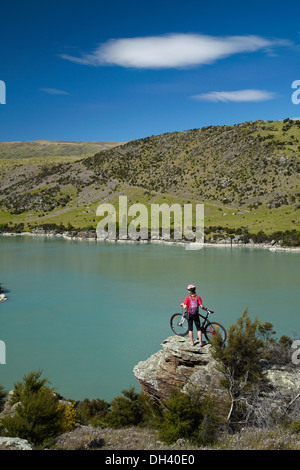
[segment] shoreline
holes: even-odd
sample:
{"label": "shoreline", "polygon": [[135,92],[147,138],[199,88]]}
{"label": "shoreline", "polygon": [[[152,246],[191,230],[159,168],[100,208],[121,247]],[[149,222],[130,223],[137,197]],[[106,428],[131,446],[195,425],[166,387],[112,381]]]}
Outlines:
{"label": "shoreline", "polygon": [[[39,232],[1,232],[0,237],[19,236],[44,237],[61,238],[72,241],[72,240],[97,242],[116,243],[128,243],[151,244],[180,245],[192,251],[193,250],[192,245],[198,242],[188,242],[172,240],[154,239],[139,240],[123,239],[113,239],[113,240],[98,238],[95,233],[91,235],[88,231],[78,231],[78,235],[71,235],[67,232],[59,233],[41,231]],[[250,242],[248,243],[244,243],[237,241],[228,242],[222,241],[217,241],[214,243],[208,242],[204,242],[202,246],[198,250],[204,247],[211,247],[230,248],[234,247],[247,248],[255,248],[266,249],[273,252],[287,252],[300,253],[300,247],[284,246],[276,245],[269,243],[263,243],[259,244]],[[191,248],[187,248],[189,244]]]}

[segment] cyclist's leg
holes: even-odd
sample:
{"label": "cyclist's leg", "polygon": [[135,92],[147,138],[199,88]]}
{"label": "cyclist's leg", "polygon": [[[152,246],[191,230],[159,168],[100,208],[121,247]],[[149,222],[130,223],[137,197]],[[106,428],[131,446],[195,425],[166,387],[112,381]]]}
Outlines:
{"label": "cyclist's leg", "polygon": [[194,318],[195,325],[197,329],[198,339],[199,337],[199,343],[201,347],[203,345],[202,340],[202,332],[201,328],[200,319],[199,315],[195,315],[195,320]]}
{"label": "cyclist's leg", "polygon": [[190,343],[193,347],[194,344],[193,333],[193,318],[190,318],[190,314],[188,317],[188,329],[189,333]]}

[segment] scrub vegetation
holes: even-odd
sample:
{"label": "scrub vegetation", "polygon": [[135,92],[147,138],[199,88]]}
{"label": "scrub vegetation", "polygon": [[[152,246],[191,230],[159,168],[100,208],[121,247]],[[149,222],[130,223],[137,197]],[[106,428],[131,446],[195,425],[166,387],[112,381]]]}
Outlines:
{"label": "scrub vegetation", "polygon": [[[137,449],[235,449],[300,450],[300,411],[299,394],[280,403],[274,402],[271,406],[264,394],[270,386],[265,376],[263,366],[265,360],[278,363],[297,372],[297,366],[292,364],[290,356],[292,339],[285,336],[276,341],[272,323],[261,323],[257,320],[251,321],[246,312],[229,328],[226,346],[217,337],[212,346],[213,355],[217,362],[217,367],[221,374],[221,385],[225,393],[215,395],[213,389],[204,394],[195,388],[184,393],[175,389],[170,391],[170,397],[164,400],[155,400],[143,393],[139,393],[132,387],[108,402],[100,398],[79,401],[62,399],[49,385],[47,379],[41,378],[42,370],[31,372],[16,384],[9,400],[10,408],[15,412],[0,419],[1,435],[25,438],[37,449],[45,448],[66,450],[85,449]],[[1,407],[5,405],[5,391],[0,387]]]}

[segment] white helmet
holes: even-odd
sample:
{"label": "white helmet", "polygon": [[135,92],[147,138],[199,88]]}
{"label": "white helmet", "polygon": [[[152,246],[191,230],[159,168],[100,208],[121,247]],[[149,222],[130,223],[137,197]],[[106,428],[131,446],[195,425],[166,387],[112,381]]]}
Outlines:
{"label": "white helmet", "polygon": [[187,286],[187,290],[196,289],[196,286],[191,284]]}

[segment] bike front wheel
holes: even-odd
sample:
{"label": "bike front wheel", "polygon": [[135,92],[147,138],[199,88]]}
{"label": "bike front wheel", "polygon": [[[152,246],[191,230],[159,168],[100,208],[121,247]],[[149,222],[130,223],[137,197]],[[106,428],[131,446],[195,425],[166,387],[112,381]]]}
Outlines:
{"label": "bike front wheel", "polygon": [[188,333],[188,324],[187,320],[183,314],[181,313],[176,313],[174,314],[173,314],[170,320],[170,325],[173,332],[177,335],[182,336],[186,336]]}
{"label": "bike front wheel", "polygon": [[204,334],[207,341],[210,342],[210,340],[214,337],[219,334],[223,343],[225,343],[227,337],[227,333],[225,328],[224,327],[224,326],[219,323],[215,322],[211,322],[213,323],[208,323],[204,330]]}

